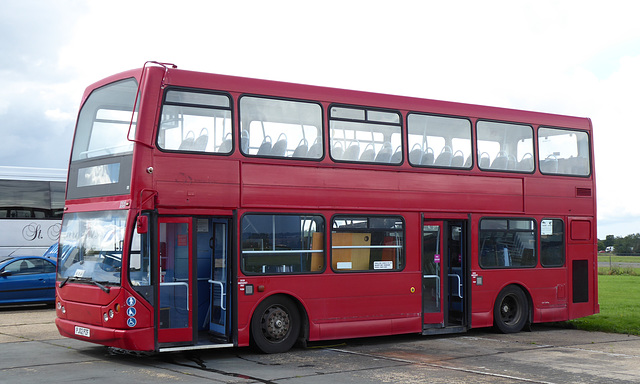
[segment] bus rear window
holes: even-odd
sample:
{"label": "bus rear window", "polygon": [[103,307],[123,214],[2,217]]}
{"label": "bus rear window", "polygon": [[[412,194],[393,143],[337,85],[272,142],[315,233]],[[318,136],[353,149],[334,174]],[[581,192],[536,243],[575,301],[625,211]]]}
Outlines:
{"label": "bus rear window", "polygon": [[588,176],[590,172],[589,140],[587,132],[550,128],[539,128],[538,133],[540,172],[547,174],[559,174],[579,176]]}

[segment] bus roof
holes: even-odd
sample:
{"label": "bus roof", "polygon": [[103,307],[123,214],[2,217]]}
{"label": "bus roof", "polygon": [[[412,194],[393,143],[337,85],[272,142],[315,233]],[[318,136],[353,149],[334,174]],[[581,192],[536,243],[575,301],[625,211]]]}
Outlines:
{"label": "bus roof", "polygon": [[0,179],[7,180],[18,180],[41,181],[57,181],[66,182],[67,178],[67,170],[58,168],[43,168],[29,167],[7,166],[0,166]]}

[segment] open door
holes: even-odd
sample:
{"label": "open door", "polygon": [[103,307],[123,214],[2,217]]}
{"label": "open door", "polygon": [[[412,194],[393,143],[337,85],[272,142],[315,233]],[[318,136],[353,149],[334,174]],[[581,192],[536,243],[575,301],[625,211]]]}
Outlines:
{"label": "open door", "polygon": [[468,278],[468,260],[466,220],[431,220],[425,219],[423,223],[422,278],[423,318],[423,333],[428,334],[461,332],[469,327],[469,302],[467,286]]}
{"label": "open door", "polygon": [[424,324],[434,324],[438,327],[444,327],[443,298],[443,264],[442,260],[443,228],[443,222],[439,221],[425,221],[423,224],[423,242],[422,271],[423,321]]}
{"label": "open door", "polygon": [[228,309],[230,301],[229,289],[228,285],[229,281],[227,265],[229,241],[228,240],[228,221],[212,220],[212,234],[210,246],[212,250],[213,259],[210,271],[210,277],[208,281],[210,285],[210,303],[211,309],[208,328],[210,334],[219,338],[227,340],[228,334]]}
{"label": "open door", "polygon": [[191,234],[191,218],[159,218],[158,235],[158,248],[160,255],[158,264],[160,281],[158,288],[159,305],[158,310],[158,343],[191,343],[193,339],[192,313],[193,309],[191,305],[193,292],[192,269],[192,248],[190,244]]}

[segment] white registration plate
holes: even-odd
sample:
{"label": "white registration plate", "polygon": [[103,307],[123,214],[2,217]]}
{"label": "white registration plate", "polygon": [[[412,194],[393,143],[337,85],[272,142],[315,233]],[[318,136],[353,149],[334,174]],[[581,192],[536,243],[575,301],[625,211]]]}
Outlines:
{"label": "white registration plate", "polygon": [[86,337],[90,337],[90,329],[78,326],[75,326],[75,334],[78,335]]}

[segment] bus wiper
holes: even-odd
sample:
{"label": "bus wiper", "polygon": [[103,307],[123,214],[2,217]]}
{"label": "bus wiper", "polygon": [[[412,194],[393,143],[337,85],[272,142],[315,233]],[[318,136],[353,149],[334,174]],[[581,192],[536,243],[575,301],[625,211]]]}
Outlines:
{"label": "bus wiper", "polygon": [[71,276],[67,276],[69,277],[65,277],[67,278],[59,284],[59,288],[61,288],[70,280]]}
{"label": "bus wiper", "polygon": [[90,282],[95,285],[97,286],[106,293],[108,293],[110,292],[110,288],[105,286],[99,282],[91,280]]}

